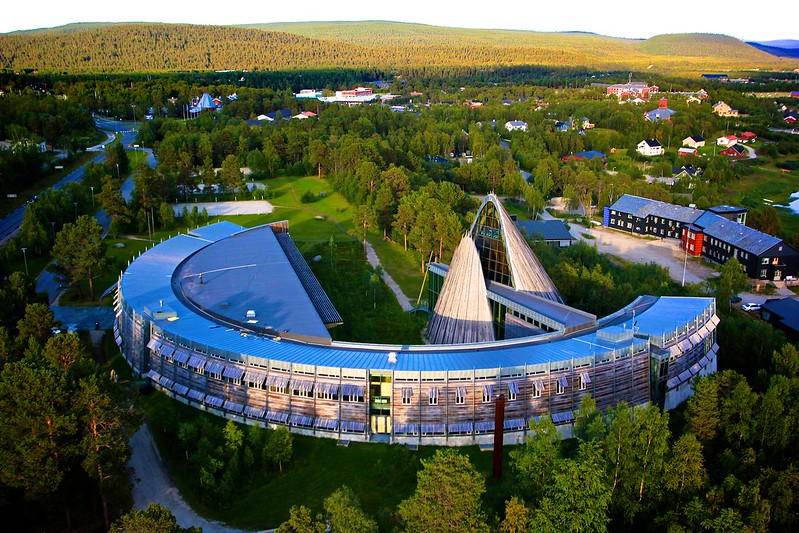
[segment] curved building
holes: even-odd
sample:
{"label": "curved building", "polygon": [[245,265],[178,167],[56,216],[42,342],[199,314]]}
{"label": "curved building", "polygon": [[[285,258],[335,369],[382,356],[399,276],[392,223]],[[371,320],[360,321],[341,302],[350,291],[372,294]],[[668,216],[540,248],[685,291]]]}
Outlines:
{"label": "curved building", "polygon": [[[441,345],[399,346],[331,341],[327,329],[342,321],[289,237],[286,223],[248,229],[225,222],[197,229],[157,245],[132,262],[120,278],[116,300],[115,338],[131,367],[178,401],[242,422],[271,426],[284,425],[299,433],[343,439],[459,445],[493,441],[495,401],[501,393],[506,400],[503,428],[506,442],[523,442],[530,419],[549,414],[566,434],[583,395],[590,393],[602,409],[623,401],[635,406],[655,401],[671,409],[691,394],[691,377],[715,371],[717,358],[715,299],[642,296],[620,311],[601,319],[564,305],[543,269],[528,271],[516,290],[514,274],[531,266],[518,264],[516,246],[498,201],[489,195],[478,216],[495,222],[474,225],[471,234],[482,262],[497,271],[496,280],[486,275],[484,292],[503,340]],[[447,265],[430,265],[440,283],[447,272]],[[509,338],[509,330],[529,332],[532,336]],[[478,241],[489,239],[490,254]]]}

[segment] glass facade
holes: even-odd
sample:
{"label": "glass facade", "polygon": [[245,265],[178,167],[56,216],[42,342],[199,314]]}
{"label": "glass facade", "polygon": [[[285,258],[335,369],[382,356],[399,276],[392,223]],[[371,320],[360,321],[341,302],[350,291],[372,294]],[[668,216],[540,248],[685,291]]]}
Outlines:
{"label": "glass facade", "polygon": [[484,275],[491,281],[512,287],[512,279],[503,235],[500,224],[500,216],[495,205],[489,202],[478,215],[474,231],[473,238],[479,253]]}

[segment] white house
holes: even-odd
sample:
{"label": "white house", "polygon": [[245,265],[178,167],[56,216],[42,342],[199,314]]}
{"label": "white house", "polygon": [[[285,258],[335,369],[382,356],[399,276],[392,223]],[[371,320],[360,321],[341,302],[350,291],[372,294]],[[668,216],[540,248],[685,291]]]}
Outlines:
{"label": "white house", "polygon": [[706,141],[702,136],[698,135],[692,135],[682,140],[682,145],[692,148],[696,148],[705,147]]}
{"label": "white house", "polygon": [[528,131],[528,124],[525,122],[517,120],[512,120],[514,121],[509,121],[505,123],[505,127],[507,131],[513,131],[517,130],[524,131]]}
{"label": "white house", "polygon": [[734,135],[730,135],[726,136],[719,137],[716,141],[716,145],[727,147],[737,144],[738,138]]}
{"label": "white house", "polygon": [[637,151],[641,154],[645,156],[656,156],[664,154],[664,149],[661,144],[657,139],[645,139],[640,142],[637,146]]}

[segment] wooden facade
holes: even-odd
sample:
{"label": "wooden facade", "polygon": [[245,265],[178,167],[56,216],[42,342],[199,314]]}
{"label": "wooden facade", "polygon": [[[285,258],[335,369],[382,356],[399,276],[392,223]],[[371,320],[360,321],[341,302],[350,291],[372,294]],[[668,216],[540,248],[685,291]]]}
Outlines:
{"label": "wooden facade", "polygon": [[[650,340],[633,338],[631,330],[626,332],[631,345],[617,351],[522,367],[426,372],[316,368],[269,360],[249,361],[215,355],[210,347],[202,347],[187,339],[177,339],[151,324],[147,346],[148,376],[157,388],[185,403],[241,422],[269,426],[283,425],[298,433],[350,440],[370,440],[382,434],[392,441],[425,444],[473,444],[493,439],[495,401],[501,393],[506,399],[504,430],[507,442],[523,442],[531,420],[548,414],[567,435],[583,396],[591,394],[600,409],[608,409],[623,401],[634,406],[667,399],[671,390],[683,389],[691,377],[706,370],[708,357],[716,359],[715,328],[718,321],[714,308],[668,336]],[[389,416],[378,422],[372,412],[378,396]],[[122,312],[117,324],[125,324],[132,315]],[[376,376],[382,378],[379,387],[369,381]]]}

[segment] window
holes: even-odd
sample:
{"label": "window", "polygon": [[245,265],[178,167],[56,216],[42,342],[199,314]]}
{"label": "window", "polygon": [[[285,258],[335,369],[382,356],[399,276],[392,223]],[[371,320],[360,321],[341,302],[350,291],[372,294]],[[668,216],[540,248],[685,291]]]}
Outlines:
{"label": "window", "polygon": [[545,387],[543,382],[541,381],[537,381],[534,383],[533,392],[533,398],[540,398]]}
{"label": "window", "polygon": [[510,382],[508,385],[508,401],[515,401],[517,398],[519,390],[518,387],[518,383],[516,382]]}
{"label": "window", "polygon": [[581,373],[580,375],[580,379],[579,390],[586,390],[587,386],[587,384],[591,383],[591,380],[589,375],[586,371],[586,373]]}
{"label": "window", "polygon": [[402,392],[402,397],[401,401],[402,405],[411,405],[412,401],[413,393],[413,389],[410,387],[403,387]]}
{"label": "window", "polygon": [[557,379],[556,386],[556,394],[560,395],[564,393],[566,388],[568,387],[568,381],[566,377],[562,377]]}
{"label": "window", "polygon": [[455,404],[465,404],[465,400],[467,395],[467,392],[465,387],[459,387],[456,390]]}
{"label": "window", "polygon": [[767,277],[767,269],[761,269],[760,277],[763,278]]}
{"label": "window", "polygon": [[769,264],[769,259],[767,258],[762,258],[761,260],[761,264],[765,265]]}
{"label": "window", "polygon": [[336,400],[338,399],[338,395],[328,390],[321,392],[317,392],[317,398],[321,399],[330,400]]}
{"label": "window", "polygon": [[493,386],[491,385],[487,385],[483,387],[482,402],[485,403],[489,403],[492,401],[493,397]]}
{"label": "window", "polygon": [[437,387],[432,387],[429,391],[429,405],[438,405],[439,395],[439,391]]}

